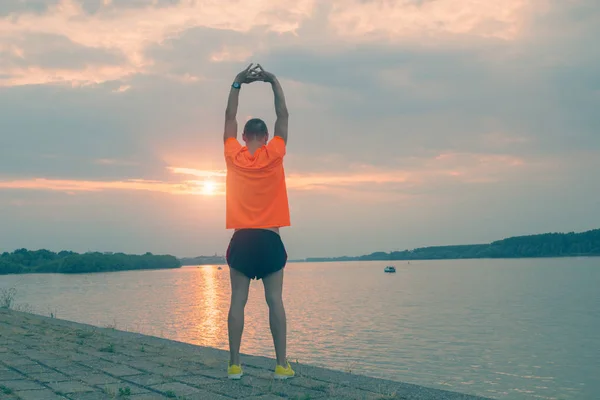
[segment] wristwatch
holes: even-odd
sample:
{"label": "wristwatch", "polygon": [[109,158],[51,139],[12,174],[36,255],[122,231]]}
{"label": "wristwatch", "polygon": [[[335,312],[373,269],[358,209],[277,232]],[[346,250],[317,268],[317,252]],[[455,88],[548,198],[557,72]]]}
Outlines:
{"label": "wristwatch", "polygon": [[232,87],[236,89],[240,89],[241,88],[241,84],[238,82],[233,82]]}

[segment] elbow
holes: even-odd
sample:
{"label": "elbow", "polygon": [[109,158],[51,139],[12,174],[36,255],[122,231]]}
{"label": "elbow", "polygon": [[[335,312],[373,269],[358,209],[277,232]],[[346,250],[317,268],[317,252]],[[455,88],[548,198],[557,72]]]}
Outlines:
{"label": "elbow", "polygon": [[277,117],[280,118],[285,118],[285,119],[289,118],[289,113],[287,109],[288,108],[284,108],[277,111]]}
{"label": "elbow", "polygon": [[229,110],[228,109],[225,113],[225,118],[227,121],[231,121],[236,119],[236,113]]}

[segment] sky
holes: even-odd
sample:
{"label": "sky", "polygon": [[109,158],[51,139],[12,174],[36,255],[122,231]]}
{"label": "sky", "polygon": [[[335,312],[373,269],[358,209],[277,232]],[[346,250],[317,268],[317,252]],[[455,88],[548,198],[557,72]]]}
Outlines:
{"label": "sky", "polygon": [[[2,0],[0,6],[0,252],[19,248],[84,251],[150,252],[180,256],[223,254],[232,232],[225,229],[223,126],[227,94],[236,74],[252,62],[277,75],[284,89],[290,113],[289,142],[285,162],[292,226],[281,231],[290,257],[357,255],[435,245],[483,243],[515,235],[589,230],[600,227],[600,50],[600,4],[595,0],[253,0]],[[264,118],[272,131],[275,117],[271,87],[262,81],[241,88],[238,124],[252,117]]]}

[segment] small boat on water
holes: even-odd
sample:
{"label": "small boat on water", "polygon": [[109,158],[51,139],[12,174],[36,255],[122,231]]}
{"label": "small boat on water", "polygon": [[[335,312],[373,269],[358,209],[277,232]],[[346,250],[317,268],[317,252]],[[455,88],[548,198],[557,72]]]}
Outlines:
{"label": "small boat on water", "polygon": [[386,266],[384,270],[384,272],[389,273],[395,273],[396,271],[395,267],[393,266]]}

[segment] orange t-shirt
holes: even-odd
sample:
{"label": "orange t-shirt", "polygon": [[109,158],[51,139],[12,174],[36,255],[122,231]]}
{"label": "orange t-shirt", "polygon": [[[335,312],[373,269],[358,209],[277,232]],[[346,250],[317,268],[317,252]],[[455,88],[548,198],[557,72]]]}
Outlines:
{"label": "orange t-shirt", "polygon": [[225,142],[225,158],[227,167],[226,188],[226,229],[263,228],[290,226],[290,216],[283,162],[286,149],[285,141],[280,137],[276,136],[266,145],[256,150],[255,154],[251,155],[247,147],[240,144],[236,138],[228,138]]}

